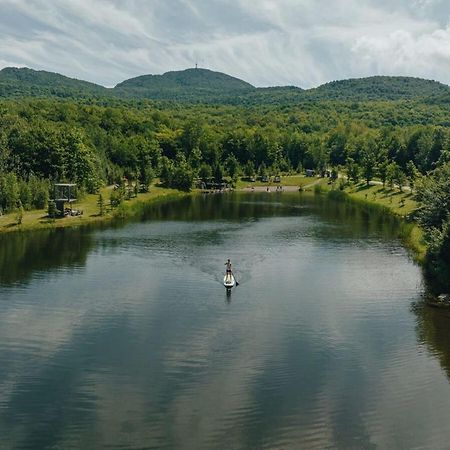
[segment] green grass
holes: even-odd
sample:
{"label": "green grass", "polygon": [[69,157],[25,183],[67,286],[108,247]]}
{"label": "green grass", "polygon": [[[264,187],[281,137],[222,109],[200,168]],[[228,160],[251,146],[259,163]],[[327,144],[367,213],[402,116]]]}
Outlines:
{"label": "green grass", "polygon": [[343,191],[337,190],[337,182],[333,185],[328,185],[325,180],[319,186],[323,192],[332,192],[335,198],[349,199],[363,205],[370,207],[375,207],[382,208],[391,213],[406,219],[401,229],[400,237],[407,248],[411,251],[414,258],[418,263],[424,263],[427,249],[424,239],[424,233],[417,223],[409,219],[418,206],[410,191],[404,191],[402,192],[398,189],[389,189],[377,184],[367,186],[365,182],[347,186]]}
{"label": "green grass", "polygon": [[140,194],[136,197],[129,200],[124,201],[118,208],[112,209],[109,204],[109,198],[113,187],[109,186],[101,189],[101,193],[103,197],[105,205],[105,213],[102,217],[99,213],[98,198],[98,194],[87,194],[79,201],[73,204],[73,209],[83,210],[83,215],[78,216],[53,219],[47,218],[47,210],[41,210],[25,211],[23,215],[22,224],[18,226],[17,222],[16,213],[7,214],[0,217],[0,233],[5,232],[32,230],[46,228],[73,227],[108,221],[120,216],[132,215],[134,211],[132,207],[145,203],[156,201],[156,200],[170,197],[174,195],[178,196],[183,195],[180,191],[152,186],[149,192]]}
{"label": "green grass", "polygon": [[270,182],[265,182],[259,181],[251,182],[247,180],[239,180],[236,184],[236,189],[243,189],[248,187],[274,186],[280,185],[283,186],[293,186],[304,187],[314,183],[319,179],[315,177],[306,177],[302,175],[290,175],[288,176],[282,176],[279,183]]}
{"label": "green grass", "polygon": [[417,204],[413,198],[413,194],[409,191],[400,192],[399,189],[393,189],[385,188],[381,185],[371,185],[367,186],[366,183],[360,183],[347,187],[344,191],[352,197],[357,199],[364,200],[384,206],[388,208],[396,214],[403,216],[407,216],[413,212],[417,208]]}
{"label": "green grass", "polygon": [[[18,225],[15,213],[0,216],[0,233],[5,232],[33,230],[44,228],[73,227],[109,221],[119,217],[130,217],[139,211],[142,204],[176,197],[187,194],[174,190],[152,185],[150,192],[140,194],[135,198],[125,201],[117,208],[111,209],[109,205],[109,198],[112,190],[112,186],[100,189],[105,203],[106,214],[99,216],[98,195],[89,194],[72,206],[76,209],[83,210],[83,216],[68,217],[57,219],[48,219],[46,210],[36,210],[24,212],[22,224]],[[410,192],[400,192],[396,190],[385,189],[380,185],[367,186],[363,183],[347,186],[344,191],[337,190],[335,185],[328,185],[328,179],[319,180],[315,177],[306,177],[299,175],[281,177],[281,183],[271,183],[238,181],[236,188],[241,189],[250,186],[265,186],[269,185],[296,186],[309,187],[318,191],[329,192],[333,190],[335,195],[351,199],[362,204],[382,207],[397,215],[406,217],[414,211],[417,205]],[[404,241],[406,246],[413,251],[415,259],[423,262],[426,251],[421,228],[413,222],[405,223],[401,237]]]}
{"label": "green grass", "polygon": [[411,250],[416,261],[422,264],[426,263],[425,262],[427,251],[427,247],[425,243],[423,230],[414,222],[408,224],[409,226],[402,233],[402,238],[407,248]]}

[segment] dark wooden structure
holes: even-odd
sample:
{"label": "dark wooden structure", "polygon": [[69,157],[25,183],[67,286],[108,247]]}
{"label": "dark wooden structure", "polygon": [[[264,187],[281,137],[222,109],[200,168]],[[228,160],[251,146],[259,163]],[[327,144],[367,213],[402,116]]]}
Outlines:
{"label": "dark wooden structure", "polygon": [[[71,204],[76,201],[76,184],[68,183],[55,183],[53,189],[53,199],[52,199],[55,203],[57,209],[60,216],[63,216],[70,213],[72,209]],[[68,203],[69,205],[66,212],[65,204]]]}

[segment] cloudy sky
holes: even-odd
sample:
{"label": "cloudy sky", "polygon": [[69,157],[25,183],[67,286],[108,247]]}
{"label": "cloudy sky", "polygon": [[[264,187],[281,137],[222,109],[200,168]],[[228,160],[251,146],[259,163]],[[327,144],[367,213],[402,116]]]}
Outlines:
{"label": "cloudy sky", "polygon": [[131,77],[147,73],[155,74],[192,67],[198,60],[199,66],[231,74],[258,86],[279,85],[294,85],[309,88],[331,80],[380,74],[417,76],[441,81],[450,84],[450,0],[0,0],[0,68],[7,66],[22,66],[52,71],[110,86]]}

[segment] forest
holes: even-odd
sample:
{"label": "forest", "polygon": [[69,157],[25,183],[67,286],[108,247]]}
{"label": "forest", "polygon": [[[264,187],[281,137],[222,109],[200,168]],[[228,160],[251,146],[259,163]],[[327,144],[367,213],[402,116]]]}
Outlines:
{"label": "forest", "polygon": [[[2,212],[46,207],[51,182],[75,182],[84,191],[95,194],[101,186],[130,182],[145,190],[156,176],[166,186],[189,191],[198,180],[235,183],[240,177],[252,178],[258,176],[300,173],[309,168],[322,175],[329,173],[345,175],[351,183],[376,179],[392,187],[409,186],[420,202],[416,218],[425,230],[429,245],[430,273],[441,279],[446,279],[450,269],[450,105],[438,97],[393,99],[389,97],[376,99],[361,97],[362,88],[351,99],[330,98],[307,100],[296,103],[282,100],[290,88],[273,88],[273,103],[266,101],[271,95],[271,88],[263,91],[264,101],[236,106],[227,102],[212,104],[179,103],[167,100],[123,99],[98,96],[60,99],[45,95],[41,98],[23,97],[0,100],[0,207]],[[373,84],[364,81],[362,86],[372,92]],[[383,92],[384,79],[377,86],[377,92]],[[439,84],[438,95],[443,90]],[[348,84],[341,87],[348,91]]]}

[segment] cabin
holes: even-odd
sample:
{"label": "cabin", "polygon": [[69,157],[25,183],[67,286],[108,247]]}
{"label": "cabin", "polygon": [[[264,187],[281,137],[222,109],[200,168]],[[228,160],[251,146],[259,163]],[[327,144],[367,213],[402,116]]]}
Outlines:
{"label": "cabin", "polygon": [[[55,183],[53,187],[53,197],[51,200],[55,202],[56,208],[58,210],[58,214],[62,217],[66,215],[72,215],[72,203],[76,201],[76,184],[66,183]],[[64,206],[68,203],[68,207]]]}
{"label": "cabin", "polygon": [[315,171],[311,169],[306,169],[306,176],[309,177],[314,177],[315,175]]}

